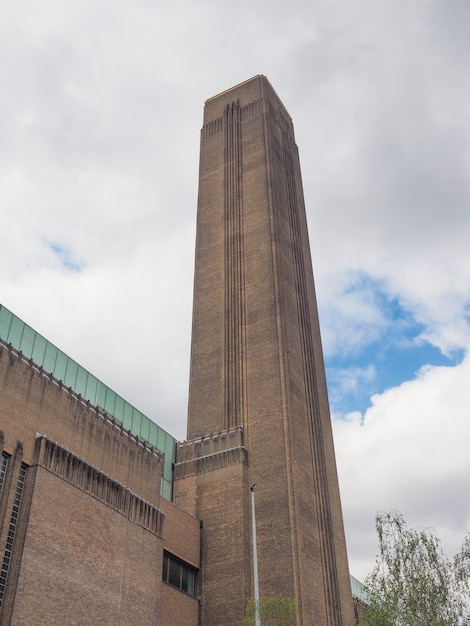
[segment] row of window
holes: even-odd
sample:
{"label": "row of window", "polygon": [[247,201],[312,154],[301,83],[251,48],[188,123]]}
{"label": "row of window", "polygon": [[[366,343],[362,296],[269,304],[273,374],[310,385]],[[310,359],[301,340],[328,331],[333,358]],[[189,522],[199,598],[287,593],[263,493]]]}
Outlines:
{"label": "row of window", "polygon": [[22,462],[16,487],[9,527],[3,560],[0,571],[0,608],[2,607],[3,603],[12,554],[19,513],[26,475],[27,465]]}
{"label": "row of window", "polygon": [[196,569],[183,561],[165,551],[163,559],[163,581],[193,596],[195,595]]}
{"label": "row of window", "polygon": [[7,453],[3,452],[0,458],[0,496],[1,496],[3,488],[4,481],[7,469],[10,456]]}

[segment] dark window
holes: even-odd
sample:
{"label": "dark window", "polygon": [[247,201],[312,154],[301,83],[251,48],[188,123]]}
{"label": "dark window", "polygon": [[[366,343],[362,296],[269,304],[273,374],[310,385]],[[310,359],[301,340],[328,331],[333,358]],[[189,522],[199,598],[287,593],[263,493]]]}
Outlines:
{"label": "dark window", "polygon": [[182,564],[174,559],[170,558],[168,568],[168,583],[178,588],[181,588],[181,576]]}
{"label": "dark window", "polygon": [[164,552],[163,563],[163,581],[189,594],[194,596],[195,590],[195,579],[197,570],[188,564],[167,552]]}
{"label": "dark window", "polygon": [[194,586],[195,574],[194,570],[186,567],[182,567],[181,574],[181,589],[190,595],[194,595]]}

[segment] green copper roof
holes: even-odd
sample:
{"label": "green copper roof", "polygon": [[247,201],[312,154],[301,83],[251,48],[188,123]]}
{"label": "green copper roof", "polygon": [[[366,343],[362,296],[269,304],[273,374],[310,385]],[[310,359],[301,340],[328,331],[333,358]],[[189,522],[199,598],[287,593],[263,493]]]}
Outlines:
{"label": "green copper roof", "polygon": [[161,495],[170,500],[172,489],[172,468],[175,452],[175,439],[73,360],[0,304],[0,339],[10,344],[24,355],[82,397],[111,416],[134,435],[147,442],[160,451],[164,457],[161,490]]}

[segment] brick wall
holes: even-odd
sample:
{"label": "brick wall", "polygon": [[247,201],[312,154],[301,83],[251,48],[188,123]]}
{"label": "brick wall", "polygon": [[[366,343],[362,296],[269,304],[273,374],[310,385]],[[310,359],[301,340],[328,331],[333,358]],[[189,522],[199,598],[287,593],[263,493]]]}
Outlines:
{"label": "brick wall", "polygon": [[199,603],[197,599],[162,583],[162,561],[164,548],[195,567],[199,567],[200,539],[200,524],[198,519],[160,497],[161,456],[158,452],[129,434],[109,418],[12,349],[0,343],[0,450],[10,455],[0,500],[0,565],[7,555],[7,544],[20,467],[26,468],[26,476],[2,605],[0,609],[0,624],[61,626],[65,624],[129,626],[171,624],[179,626],[197,624]]}
{"label": "brick wall", "polygon": [[41,467],[37,467],[30,507],[19,576],[12,613],[12,623],[51,626],[74,625],[80,626],[147,625],[158,623],[160,608],[162,553],[162,539],[84,491]]}

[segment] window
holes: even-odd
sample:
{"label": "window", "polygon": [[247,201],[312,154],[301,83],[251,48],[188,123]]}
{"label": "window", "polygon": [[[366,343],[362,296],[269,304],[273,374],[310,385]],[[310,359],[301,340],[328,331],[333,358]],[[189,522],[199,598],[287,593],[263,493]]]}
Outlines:
{"label": "window", "polygon": [[183,561],[165,551],[163,559],[163,581],[189,594],[194,596],[195,590],[196,569]]}

